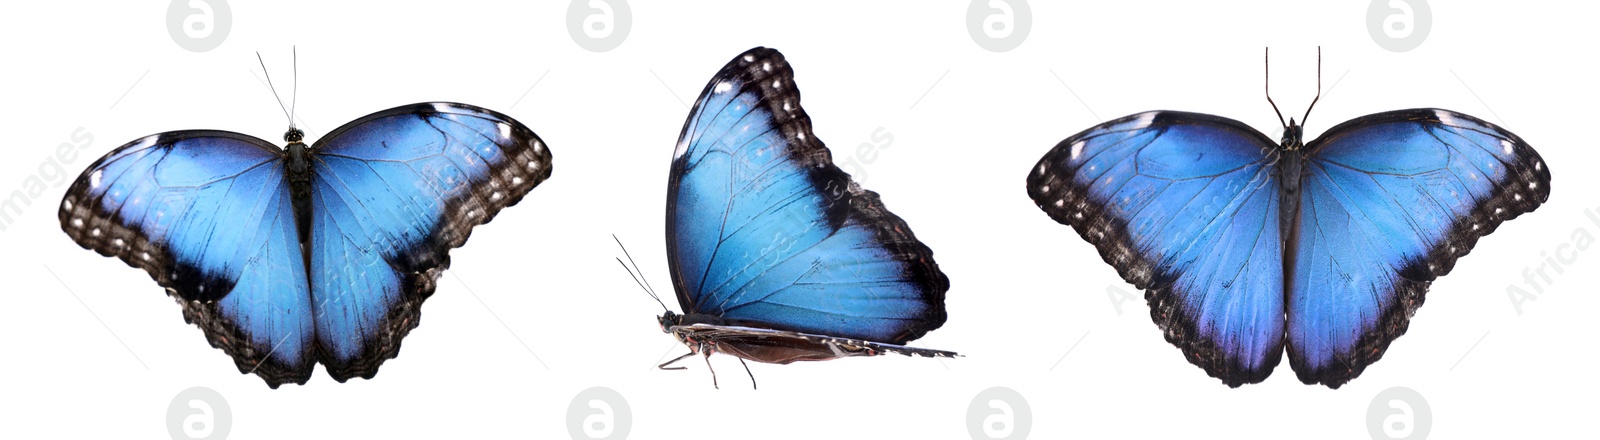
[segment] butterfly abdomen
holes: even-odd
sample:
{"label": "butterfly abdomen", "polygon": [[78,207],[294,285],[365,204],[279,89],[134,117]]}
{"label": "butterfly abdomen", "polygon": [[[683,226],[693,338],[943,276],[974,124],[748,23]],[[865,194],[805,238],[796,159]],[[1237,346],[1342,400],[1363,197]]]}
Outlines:
{"label": "butterfly abdomen", "polygon": [[304,248],[310,242],[311,202],[311,165],[309,157],[309,150],[304,143],[296,141],[288,144],[288,159],[286,163],[285,177],[289,185],[298,234],[299,241]]}
{"label": "butterfly abdomen", "polygon": [[[1281,150],[1279,161],[1281,165],[1279,171],[1280,197],[1279,201],[1280,211],[1279,219],[1282,245],[1284,249],[1293,249],[1293,244],[1298,240],[1301,190],[1302,180],[1306,178],[1303,174],[1305,156],[1300,148]],[[1284,273],[1289,273],[1295,265],[1296,255],[1293,251],[1285,253],[1283,267]],[[1286,284],[1284,292],[1288,292]]]}

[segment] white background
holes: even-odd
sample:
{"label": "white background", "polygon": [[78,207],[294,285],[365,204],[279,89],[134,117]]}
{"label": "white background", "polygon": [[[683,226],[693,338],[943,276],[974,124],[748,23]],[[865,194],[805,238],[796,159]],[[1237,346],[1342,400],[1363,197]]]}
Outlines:
{"label": "white background", "polygon": [[[0,437],[166,438],[167,405],[179,391],[199,385],[217,390],[232,408],[232,438],[567,438],[567,405],[580,390],[601,385],[621,392],[632,409],[632,438],[967,438],[967,406],[979,391],[996,385],[1017,389],[1031,406],[1032,438],[1188,437],[1367,438],[1367,407],[1381,390],[1404,385],[1424,395],[1432,410],[1432,438],[1542,438],[1593,435],[1595,250],[1584,250],[1519,314],[1505,292],[1581,229],[1600,235],[1584,211],[1599,208],[1593,137],[1595,10],[1581,2],[1432,2],[1432,31],[1419,49],[1395,54],[1375,45],[1366,27],[1367,2],[1245,2],[1203,6],[1191,1],[1032,3],[1032,32],[1017,50],[994,54],[975,45],[965,26],[968,2],[633,2],[631,35],[614,51],[593,54],[575,44],[565,25],[568,2],[450,2],[434,6],[234,1],[228,40],[209,53],[186,52],[167,35],[165,2],[18,2],[0,18],[5,78],[0,93],[7,138],[0,160],[0,198],[26,189],[30,176],[50,185],[0,236],[0,267],[7,282],[0,305]],[[1531,142],[1553,170],[1553,196],[1539,211],[1507,223],[1436,283],[1406,334],[1360,377],[1338,390],[1300,384],[1285,362],[1265,383],[1230,389],[1190,364],[1161,337],[1141,297],[1074,232],[1035,209],[1022,187],[1027,171],[1057,141],[1106,119],[1157,108],[1235,117],[1276,139],[1282,130],[1262,95],[1262,47],[1272,47],[1273,94],[1286,115],[1298,116],[1315,93],[1317,45],[1323,48],[1323,95],[1306,128],[1308,140],[1340,121],[1379,111],[1426,106],[1458,110],[1504,126]],[[319,369],[307,385],[271,390],[208,344],[145,273],[78,247],[58,229],[55,206],[69,182],[96,157],[137,137],[168,130],[210,128],[281,140],[286,121],[263,82],[253,51],[261,51],[285,101],[292,86],[290,48],[299,50],[299,116],[311,139],[367,113],[412,102],[449,99],[503,111],[535,129],[554,150],[554,177],[472,236],[424,309],[424,321],[374,379],[338,384]],[[711,75],[733,56],[758,44],[778,48],[789,58],[817,132],[842,162],[863,142],[877,153],[856,177],[913,227],[951,279],[949,322],[914,345],[960,351],[966,358],[938,360],[885,357],[783,366],[751,365],[762,388],[755,392],[732,357],[712,358],[724,386],[713,390],[703,363],[688,362],[689,371],[657,371],[653,365],[684,352],[653,320],[660,310],[617,266],[616,233],[672,306],[663,239],[664,196],[670,157],[688,108]],[[43,164],[80,128],[94,137],[62,176]],[[1107,289],[1131,292],[1137,300],[1116,305]],[[880,127],[894,137],[888,145],[872,137]]]}

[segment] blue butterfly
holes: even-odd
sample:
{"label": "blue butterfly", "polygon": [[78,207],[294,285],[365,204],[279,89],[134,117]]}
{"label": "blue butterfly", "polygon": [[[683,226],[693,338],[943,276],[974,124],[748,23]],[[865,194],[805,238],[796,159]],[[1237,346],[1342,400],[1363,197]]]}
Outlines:
{"label": "blue butterfly", "polygon": [[181,305],[185,320],[202,328],[210,344],[232,356],[241,373],[258,375],[273,389],[286,382],[305,384],[318,361],[340,382],[358,376],[371,379],[382,362],[397,355],[402,337],[418,325],[421,303],[434,292],[436,279],[449,265],[448,250],[463,245],[474,226],[489,222],[501,209],[513,205],[551,173],[551,152],[531,130],[508,116],[471,105],[435,102],[402,106],[368,115],[334,130],[311,147],[302,142],[303,132],[292,126],[286,134],[287,150],[245,134],[211,130],[173,131],[145,137],[115,149],[90,166],[65,193],[58,216],[63,230],[79,245],[145,270]]}
{"label": "blue butterfly", "polygon": [[663,368],[696,353],[708,357],[720,352],[755,361],[778,364],[884,354],[954,357],[956,353],[904,346],[945,323],[944,297],[949,285],[927,246],[917,240],[905,222],[886,209],[876,193],[863,189],[832,162],[830,152],[812,132],[789,66],[779,51],[756,47],[733,59],[709,82],[691,111],[674,153],[667,194],[666,235],[670,270],[682,315],[667,310],[658,320],[663,330],[688,346],[691,352],[659,366]]}
{"label": "blue butterfly", "polygon": [[1423,108],[1373,114],[1342,123],[1308,143],[1302,143],[1302,127],[1291,118],[1279,143],[1235,120],[1210,115],[1171,111],[1144,112],[1113,120],[1068,137],[1043,156],[1027,177],[1027,193],[1049,217],[1075,228],[1126,281],[1145,291],[1153,320],[1192,363],[1232,387],[1263,381],[1279,362],[1286,345],[1291,366],[1302,382],[1338,388],[1379,359],[1391,342],[1405,332],[1431,281],[1450,272],[1455,262],[1501,223],[1534,210],[1549,197],[1551,175],[1540,156],[1520,137],[1484,120],[1448,110]]}

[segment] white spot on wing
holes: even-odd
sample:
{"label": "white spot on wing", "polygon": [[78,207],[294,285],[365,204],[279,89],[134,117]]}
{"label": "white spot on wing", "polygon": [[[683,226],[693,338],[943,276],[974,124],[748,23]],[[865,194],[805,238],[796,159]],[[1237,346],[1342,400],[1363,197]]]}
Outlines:
{"label": "white spot on wing", "polygon": [[503,123],[496,123],[499,130],[499,134],[501,138],[511,138],[511,127],[509,124]]}
{"label": "white spot on wing", "polygon": [[1134,122],[1133,129],[1141,129],[1149,127],[1153,123],[1153,119],[1157,112],[1147,112],[1140,115]]}
{"label": "white spot on wing", "polygon": [[1462,125],[1449,113],[1441,110],[1435,110],[1434,112],[1440,121],[1445,125],[1458,127]]}
{"label": "white spot on wing", "polygon": [[153,135],[145,137],[139,140],[137,145],[130,148],[136,150],[145,148],[155,143],[160,135]]}
{"label": "white spot on wing", "polygon": [[714,92],[720,94],[728,91],[732,89],[732,82],[724,81],[717,84],[713,90]]}
{"label": "white spot on wing", "polygon": [[1512,155],[1514,150],[1513,149],[1514,145],[1507,140],[1501,140],[1502,147],[1502,151],[1507,155]]}
{"label": "white spot on wing", "polygon": [[101,185],[103,170],[97,169],[90,175],[89,184],[90,188],[99,188]]}
{"label": "white spot on wing", "polygon": [[678,159],[686,153],[688,148],[689,144],[687,140],[680,140],[676,148],[673,156],[674,160]]}
{"label": "white spot on wing", "polygon": [[1084,140],[1080,140],[1072,144],[1070,152],[1070,159],[1074,160],[1078,158],[1082,153],[1083,148],[1085,144]]}

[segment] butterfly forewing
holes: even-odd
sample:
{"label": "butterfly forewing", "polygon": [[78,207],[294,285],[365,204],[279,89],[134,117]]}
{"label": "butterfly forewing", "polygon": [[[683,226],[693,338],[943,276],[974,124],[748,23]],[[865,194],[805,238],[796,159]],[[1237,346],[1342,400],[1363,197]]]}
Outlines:
{"label": "butterfly forewing", "polygon": [[813,134],[788,63],[778,51],[757,47],[734,59],[712,79],[692,110],[674,156],[668,192],[667,231],[670,270],[685,313],[714,315],[731,322],[761,323],[777,329],[901,344],[940,326],[945,320],[943,298],[949,283],[932,258],[932,252],[913,236],[905,222],[885,209],[877,194],[861,188],[831,162],[829,151]]}

